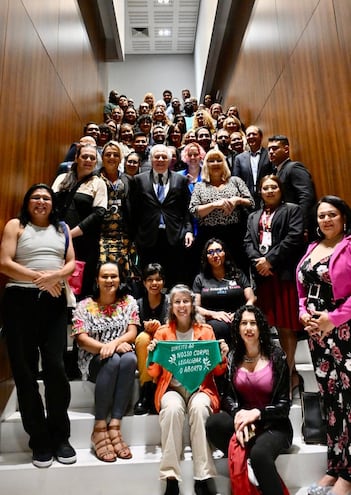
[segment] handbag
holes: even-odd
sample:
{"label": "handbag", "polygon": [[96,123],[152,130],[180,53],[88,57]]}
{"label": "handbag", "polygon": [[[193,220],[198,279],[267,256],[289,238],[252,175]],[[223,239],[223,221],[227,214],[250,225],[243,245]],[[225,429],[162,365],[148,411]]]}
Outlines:
{"label": "handbag", "polygon": [[321,394],[318,392],[302,392],[301,400],[302,402],[302,434],[306,444],[319,444],[326,445],[327,441],[326,426],[326,420],[324,415]]}
{"label": "handbag", "polygon": [[[75,307],[76,305],[75,295],[79,295],[81,294],[85,263],[84,261],[75,260],[75,267],[74,271],[70,276],[65,283],[67,302],[68,307]],[[64,257],[66,257],[68,247],[69,243],[69,236],[67,226],[65,222],[59,221],[65,236],[65,250]]]}
{"label": "handbag", "polygon": [[69,286],[70,286],[74,294],[75,295],[79,295],[81,294],[83,279],[85,264],[87,264],[83,261],[75,260],[75,268],[73,272],[68,279]]}

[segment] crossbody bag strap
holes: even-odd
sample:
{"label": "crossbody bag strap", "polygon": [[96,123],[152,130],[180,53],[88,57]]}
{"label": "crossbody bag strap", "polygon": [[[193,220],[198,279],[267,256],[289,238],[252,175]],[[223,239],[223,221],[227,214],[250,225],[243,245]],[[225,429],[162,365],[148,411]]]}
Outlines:
{"label": "crossbody bag strap", "polygon": [[63,221],[58,222],[60,223],[62,229],[65,236],[65,245],[64,258],[65,260],[66,256],[69,244],[69,235],[67,226],[65,222]]}
{"label": "crossbody bag strap", "polygon": [[64,205],[64,211],[66,212],[71,203],[72,203],[74,195],[81,185],[91,179],[91,178],[96,174],[92,173],[86,176],[75,184],[69,191]]}

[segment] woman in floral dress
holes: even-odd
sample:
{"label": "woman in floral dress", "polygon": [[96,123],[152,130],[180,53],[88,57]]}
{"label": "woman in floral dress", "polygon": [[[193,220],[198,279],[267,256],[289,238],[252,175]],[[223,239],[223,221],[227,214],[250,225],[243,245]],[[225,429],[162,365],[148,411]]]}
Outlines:
{"label": "woman in floral dress", "polygon": [[297,285],[299,297],[299,310],[300,320],[309,335],[309,343],[317,381],[323,399],[327,422],[327,447],[328,463],[326,473],[317,484],[309,488],[309,495],[323,495],[327,493],[335,495],[348,495],[351,490],[351,384],[350,380],[351,360],[351,209],[342,199],[335,196],[325,196],[317,203],[317,216],[319,241],[312,243],[297,267]]}
{"label": "woman in floral dress", "polygon": [[131,267],[132,263],[131,259],[136,257],[136,250],[134,244],[130,238],[130,233],[128,227],[128,206],[126,194],[126,186],[124,178],[120,177],[119,167],[124,155],[117,141],[110,141],[104,147],[102,153],[103,166],[100,172],[100,176],[106,184],[108,195],[108,203],[101,229],[100,242],[100,260],[102,263],[109,262],[117,263],[119,268],[121,279],[124,283],[131,274]]}

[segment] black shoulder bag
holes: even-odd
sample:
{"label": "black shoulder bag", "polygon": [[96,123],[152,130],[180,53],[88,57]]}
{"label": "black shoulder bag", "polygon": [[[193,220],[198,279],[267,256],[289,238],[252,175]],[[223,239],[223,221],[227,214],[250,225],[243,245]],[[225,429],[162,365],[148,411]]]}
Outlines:
{"label": "black shoulder bag", "polygon": [[326,445],[326,421],[324,414],[321,394],[318,392],[302,392],[302,396],[301,400],[302,404],[302,434],[306,444],[319,444]]}

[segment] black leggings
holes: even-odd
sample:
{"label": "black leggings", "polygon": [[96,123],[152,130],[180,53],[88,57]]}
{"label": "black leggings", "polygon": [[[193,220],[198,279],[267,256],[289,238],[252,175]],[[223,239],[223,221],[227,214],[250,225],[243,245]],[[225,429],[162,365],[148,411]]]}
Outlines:
{"label": "black leggings", "polygon": [[[70,386],[64,369],[63,354],[67,340],[67,313],[66,298],[64,294],[59,297],[53,297],[47,292],[42,292],[36,289],[12,286],[5,290],[3,305],[4,324],[7,344],[11,365],[16,386],[20,412],[24,428],[30,437],[29,446],[33,449],[49,450],[70,437],[70,424],[67,412],[70,401]],[[45,394],[46,413],[37,382],[39,351],[41,356]]]}
{"label": "black leggings", "polygon": [[[286,431],[280,430],[266,430],[257,436],[252,443],[250,453],[251,465],[258,481],[261,490],[263,495],[283,495],[282,484],[275,465],[275,460],[281,452],[290,447],[289,435]],[[234,421],[232,416],[225,412],[220,412],[209,417],[206,424],[206,429],[208,440],[216,447],[223,451],[226,456],[228,455],[229,442],[234,432]]]}

